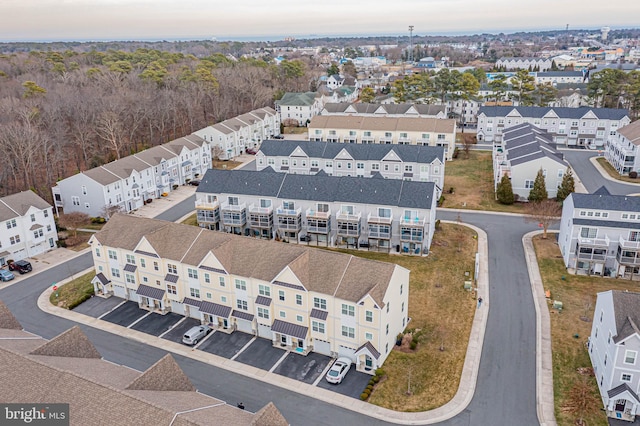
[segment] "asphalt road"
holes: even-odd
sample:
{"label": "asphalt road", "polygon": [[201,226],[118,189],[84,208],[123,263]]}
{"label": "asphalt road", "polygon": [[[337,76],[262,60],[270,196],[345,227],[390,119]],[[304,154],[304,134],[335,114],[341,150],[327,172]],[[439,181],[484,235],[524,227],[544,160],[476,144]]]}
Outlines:
{"label": "asphalt road", "polygon": [[[507,424],[530,425],[538,424],[536,406],[535,334],[536,328],[533,303],[521,240],[523,234],[536,228],[519,217],[478,213],[460,213],[461,220],[483,228],[488,234],[489,252],[490,302],[479,309],[490,308],[476,390],[472,401],[462,413],[440,424],[447,425],[494,425]],[[272,400],[291,424],[335,425],[338,418],[341,425],[381,425],[386,423],[317,400],[186,358],[175,356],[181,367],[200,391],[233,404],[242,401],[249,411],[256,411]],[[56,336],[74,325],[71,321],[46,314],[37,308],[37,298],[46,287],[92,265],[91,254],[87,253],[68,262],[27,278],[19,284],[0,290],[0,297],[13,313],[26,330],[48,339]],[[92,328],[80,326],[105,359],[143,371],[165,355],[165,351]],[[158,217],[168,220],[175,220],[193,209],[193,196]],[[457,220],[458,213],[438,210],[438,219]]]}
{"label": "asphalt road", "polygon": [[589,159],[589,158],[598,156],[598,152],[591,150],[560,150],[564,155],[566,160],[570,163],[572,168],[578,176],[589,193],[593,193],[602,186],[605,186],[610,193],[614,195],[623,195],[640,192],[640,187],[612,181],[604,178],[594,166]]}

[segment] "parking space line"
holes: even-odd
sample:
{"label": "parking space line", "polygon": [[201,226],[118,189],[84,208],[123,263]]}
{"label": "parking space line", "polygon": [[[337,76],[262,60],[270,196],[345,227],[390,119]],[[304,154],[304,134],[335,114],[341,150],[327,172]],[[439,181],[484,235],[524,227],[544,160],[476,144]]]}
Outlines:
{"label": "parking space line", "polygon": [[126,327],[129,328],[130,328],[145,318],[152,314],[152,313],[150,310],[149,312],[138,319],[132,323],[128,326]]}
{"label": "parking space line", "polygon": [[192,347],[195,349],[199,348],[199,346],[203,344],[208,338],[214,334],[217,330],[213,330],[202,339],[199,343]]}
{"label": "parking space line", "polygon": [[127,300],[123,300],[123,301],[114,307],[110,310],[99,316],[98,319],[102,319],[105,316],[112,312],[116,309],[118,308],[127,302]]}
{"label": "parking space line", "polygon": [[273,365],[269,371],[271,373],[279,366],[290,353],[290,351],[285,351],[285,352],[281,358]]}
{"label": "parking space line", "polygon": [[234,360],[243,352],[243,351],[257,339],[257,336],[255,336],[240,349],[234,356],[229,359]]}
{"label": "parking space line", "polygon": [[335,360],[331,360],[331,363],[330,361],[322,372],[320,376],[314,381],[312,385],[315,386],[317,386],[320,382],[326,375],[328,371],[331,367],[334,364]]}
{"label": "parking space line", "polygon": [[187,319],[187,317],[184,317],[170,327],[164,332],[157,337],[160,338],[161,338],[166,334],[172,330]]}

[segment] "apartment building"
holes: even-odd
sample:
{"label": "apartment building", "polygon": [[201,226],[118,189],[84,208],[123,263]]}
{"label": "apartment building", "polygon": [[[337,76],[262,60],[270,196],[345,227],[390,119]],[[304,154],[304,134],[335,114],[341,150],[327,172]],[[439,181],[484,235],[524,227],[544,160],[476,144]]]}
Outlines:
{"label": "apartment building", "polygon": [[196,135],[189,135],[86,171],[81,172],[57,182],[52,191],[55,203],[56,213],[85,212],[93,217],[108,216],[107,208],[115,207],[124,212],[129,212],[140,208],[148,200],[160,197],[169,193],[176,187],[201,176],[211,165],[212,157],[210,144]]}
{"label": "apartment building", "polygon": [[638,150],[640,143],[640,120],[639,120],[618,129],[609,137],[605,145],[605,149],[604,153],[607,160],[620,174],[627,175],[632,171],[640,172],[640,156]]}
{"label": "apartment building", "polygon": [[634,422],[640,410],[640,400],[638,396],[640,392],[640,329],[640,293],[627,291],[610,290],[596,294],[597,298],[591,332],[588,343],[589,354],[605,411],[608,417],[625,421]]}
{"label": "apartment building", "polygon": [[358,248],[388,252],[392,251],[412,255],[428,254],[434,231],[437,196],[435,184],[431,182],[419,182],[378,178],[328,176],[323,172],[313,175],[284,174],[266,170],[261,172],[241,170],[208,170],[196,192],[196,207],[199,226],[232,233],[301,244]]}
{"label": "apartment building", "polygon": [[563,154],[556,150],[550,135],[546,132],[528,123],[524,123],[505,129],[503,136],[503,147],[495,148],[493,152],[494,187],[496,189],[503,176],[507,175],[511,181],[513,192],[521,200],[527,200],[529,193],[533,187],[538,171],[542,170],[545,177],[546,188],[549,198],[554,198],[557,194],[557,189],[571,165],[564,159]]}
{"label": "apartment building", "polygon": [[581,274],[617,277],[633,280],[640,280],[640,198],[626,195],[611,195],[604,186],[592,194],[583,194],[573,193],[564,201],[558,241],[565,265],[569,269]]}
{"label": "apartment building", "polygon": [[447,119],[447,111],[446,106],[442,105],[424,104],[412,104],[408,103],[392,104],[362,103],[326,103],[322,109],[320,115],[356,116],[379,117],[407,117],[430,118],[436,118]]}
{"label": "apartment building", "polygon": [[357,116],[328,116],[315,116],[309,125],[309,140],[345,143],[376,144],[393,144],[439,146],[444,147],[446,160],[451,160],[455,146],[456,126],[456,121],[451,119],[422,118],[417,120],[409,117],[379,117]]}
{"label": "apartment building", "polygon": [[33,192],[29,190],[0,198],[0,267],[6,265],[8,260],[19,260],[37,255],[55,248],[58,239],[52,206]]}
{"label": "apartment building", "polygon": [[280,133],[280,116],[273,108],[267,107],[263,107],[241,115],[201,129],[192,133],[208,142],[214,156],[222,160],[229,160],[242,154],[249,148],[255,148],[259,146],[262,141]]}
{"label": "apartment building", "polygon": [[276,110],[279,115],[281,122],[286,123],[292,120],[296,122],[298,126],[306,126],[308,121],[313,117],[319,114],[322,109],[324,97],[319,92],[303,92],[299,93],[291,92],[286,92],[280,100],[275,101]]}
{"label": "apartment building", "polygon": [[278,172],[297,174],[315,174],[321,171],[331,176],[348,176],[371,177],[380,175],[386,179],[401,179],[413,181],[434,182],[440,194],[444,179],[444,147],[431,146],[338,144],[327,142],[284,140],[266,140],[256,155],[256,169],[260,171],[269,167]]}
{"label": "apartment building", "polygon": [[546,71],[551,69],[552,65],[552,60],[549,58],[523,57],[504,57],[496,60],[496,67],[502,67],[507,70],[516,70],[523,69],[531,71]]}
{"label": "apartment building", "polygon": [[502,141],[502,134],[505,128],[524,123],[529,123],[549,133],[556,144],[573,147],[587,147],[595,149],[603,149],[606,141],[617,129],[625,126],[630,123],[628,110],[620,109],[581,107],[577,108],[559,107],[483,106],[478,110],[478,118],[477,137],[479,141],[493,142],[498,146]]}
{"label": "apartment building", "polygon": [[96,275],[93,281],[96,294],[103,296],[112,295],[138,302],[140,307],[161,314],[172,312],[199,319],[202,323],[222,332],[244,332],[271,340],[274,346],[303,355],[316,352],[331,356],[348,356],[355,362],[357,370],[372,373],[383,364],[394,344],[396,335],[407,325],[409,270],[394,264],[368,260],[345,254],[217,232],[187,225],[126,215],[115,215],[90,241]]}

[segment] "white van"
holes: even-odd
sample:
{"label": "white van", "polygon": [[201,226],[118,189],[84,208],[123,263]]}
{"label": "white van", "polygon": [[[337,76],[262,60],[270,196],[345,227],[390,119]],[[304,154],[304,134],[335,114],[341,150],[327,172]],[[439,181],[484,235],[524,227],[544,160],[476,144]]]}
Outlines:
{"label": "white van", "polygon": [[188,345],[195,345],[203,338],[208,334],[209,328],[205,326],[195,326],[190,329],[183,335],[182,342]]}

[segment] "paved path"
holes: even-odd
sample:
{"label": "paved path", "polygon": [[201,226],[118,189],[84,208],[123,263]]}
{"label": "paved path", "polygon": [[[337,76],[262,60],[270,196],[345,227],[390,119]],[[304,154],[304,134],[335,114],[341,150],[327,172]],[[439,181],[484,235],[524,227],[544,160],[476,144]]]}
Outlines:
{"label": "paved path", "polygon": [[588,193],[592,193],[602,186],[605,186],[610,193],[614,195],[626,195],[640,192],[640,186],[636,184],[621,182],[610,177],[607,172],[599,166],[595,160],[599,155],[597,151],[585,150],[575,150],[563,149],[561,151],[584,186]]}

